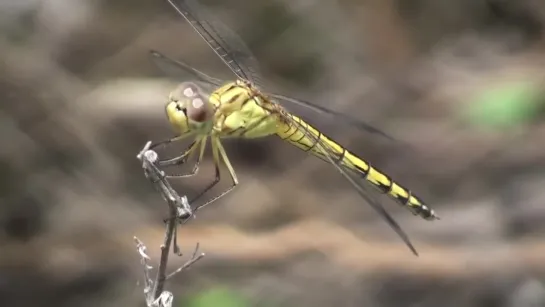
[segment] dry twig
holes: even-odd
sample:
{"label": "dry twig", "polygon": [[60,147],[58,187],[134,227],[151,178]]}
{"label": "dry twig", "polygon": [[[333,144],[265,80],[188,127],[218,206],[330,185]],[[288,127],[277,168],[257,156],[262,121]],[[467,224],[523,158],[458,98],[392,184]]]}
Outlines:
{"label": "dry twig", "polygon": [[136,237],[134,237],[137,246],[137,250],[141,257],[141,262],[144,268],[144,293],[148,307],[171,307],[173,300],[173,293],[164,290],[165,282],[177,274],[188,268],[200,259],[204,257],[205,253],[199,253],[199,244],[197,244],[191,258],[182,266],[167,276],[166,269],[168,262],[169,251],[172,249],[175,254],[182,257],[177,241],[177,230],[176,225],[185,223],[193,214],[192,210],[185,196],[180,197],[167,180],[164,172],[157,167],[158,155],[155,151],[150,150],[151,142],[148,142],[136,157],[141,161],[145,176],[153,185],[167,203],[169,208],[169,215],[166,221],[166,229],[164,241],[161,247],[161,253],[159,265],[155,279],[153,281],[150,276],[153,267],[148,264],[150,258],[146,253],[146,245]]}

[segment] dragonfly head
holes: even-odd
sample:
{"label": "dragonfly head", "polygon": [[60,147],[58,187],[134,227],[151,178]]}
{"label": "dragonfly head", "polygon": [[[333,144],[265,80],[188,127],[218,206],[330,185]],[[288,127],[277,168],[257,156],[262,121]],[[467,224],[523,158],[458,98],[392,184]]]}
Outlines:
{"label": "dragonfly head", "polygon": [[210,124],[213,120],[214,108],[208,99],[208,95],[204,94],[201,88],[194,83],[190,82],[183,82],[175,90],[170,93],[169,97],[169,101],[166,106],[166,113],[170,123],[177,132],[182,133],[197,129],[202,129]]}

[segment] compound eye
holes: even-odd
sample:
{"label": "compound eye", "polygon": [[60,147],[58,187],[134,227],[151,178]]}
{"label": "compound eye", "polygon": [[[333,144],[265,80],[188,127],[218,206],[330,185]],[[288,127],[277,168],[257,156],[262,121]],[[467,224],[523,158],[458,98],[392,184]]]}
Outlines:
{"label": "compound eye", "polygon": [[202,109],[204,105],[204,102],[201,97],[197,97],[191,100],[191,106],[196,109]]}
{"label": "compound eye", "polygon": [[199,90],[195,84],[191,83],[185,83],[182,88],[182,93],[185,98],[192,98],[198,95],[199,91]]}
{"label": "compound eye", "polygon": [[187,112],[188,118],[196,122],[204,122],[209,120],[212,116],[213,110],[209,103],[200,96],[196,96],[190,100],[188,105]]}

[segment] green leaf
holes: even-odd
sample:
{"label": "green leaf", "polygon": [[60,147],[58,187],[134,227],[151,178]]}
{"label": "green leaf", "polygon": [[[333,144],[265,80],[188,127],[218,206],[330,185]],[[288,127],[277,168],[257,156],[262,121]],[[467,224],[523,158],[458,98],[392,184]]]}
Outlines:
{"label": "green leaf", "polygon": [[485,90],[474,97],[468,107],[465,115],[471,124],[481,127],[499,129],[511,128],[526,124],[539,116],[539,110],[542,106],[541,94],[537,88],[528,82],[519,82],[517,83],[501,84]]}
{"label": "green leaf", "polygon": [[191,307],[244,307],[249,305],[247,300],[239,294],[226,288],[217,287],[202,292],[190,298],[186,306]]}

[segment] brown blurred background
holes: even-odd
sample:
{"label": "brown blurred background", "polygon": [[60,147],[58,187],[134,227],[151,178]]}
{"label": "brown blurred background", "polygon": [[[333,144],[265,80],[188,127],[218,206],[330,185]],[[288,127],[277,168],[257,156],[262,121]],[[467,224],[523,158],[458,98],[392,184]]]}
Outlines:
{"label": "brown blurred background", "polygon": [[[545,3],[535,0],[357,0],[328,1],[278,0],[273,1],[209,0],[201,2],[242,37],[257,58],[265,78],[275,90],[357,116],[401,141],[395,142],[351,128],[328,117],[292,109],[426,199],[443,219],[432,223],[416,218],[383,196],[381,201],[409,234],[421,255],[416,259],[387,226],[351,188],[333,168],[273,138],[253,141],[231,140],[224,142],[242,184],[231,194],[208,208],[180,230],[180,243],[187,254],[198,241],[208,256],[167,286],[176,295],[175,306],[420,306],[516,307],[545,306],[545,199],[544,42]],[[5,0],[0,2],[0,175],[0,301],[3,306],[144,306],[141,268],[132,238],[135,234],[145,242],[154,261],[158,259],[166,206],[144,177],[135,155],[147,140],[160,141],[172,136],[162,110],[169,91],[177,84],[150,62],[147,52],[153,48],[221,78],[232,78],[229,72],[180,16],[163,0]],[[208,158],[195,178],[175,182],[181,194],[193,195],[213,178],[213,167]],[[171,258],[173,269],[185,259]]]}

